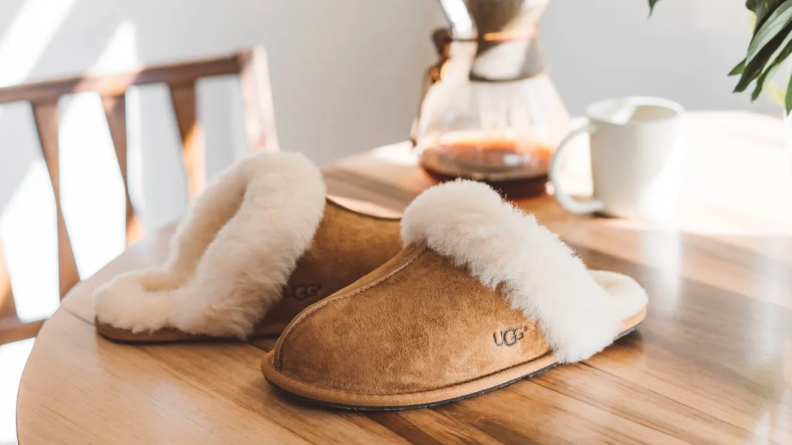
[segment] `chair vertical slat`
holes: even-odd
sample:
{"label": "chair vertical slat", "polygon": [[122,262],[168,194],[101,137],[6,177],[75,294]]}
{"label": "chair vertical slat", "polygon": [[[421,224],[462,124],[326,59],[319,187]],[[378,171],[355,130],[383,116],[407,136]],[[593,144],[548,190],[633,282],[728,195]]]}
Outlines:
{"label": "chair vertical slat", "polygon": [[57,100],[49,100],[44,102],[33,103],[33,113],[44,158],[47,165],[55,199],[57,219],[59,274],[59,286],[61,298],[80,280],[71,244],[63,215],[60,194],[59,171],[59,153],[58,136],[59,114]]}
{"label": "chair vertical slat", "polygon": [[108,96],[102,97],[102,103],[115,151],[117,161],[124,186],[126,202],[126,241],[127,245],[131,244],[141,236],[142,232],[142,228],[132,205],[129,188],[127,160],[127,136],[126,113],[126,104],[125,95],[118,96]]}
{"label": "chair vertical slat", "polygon": [[204,140],[201,127],[197,120],[197,108],[195,82],[170,86],[172,103],[183,145],[183,159],[188,182],[188,188],[190,196],[194,196],[205,186],[205,165]]}
{"label": "chair vertical slat", "polygon": [[266,54],[262,47],[255,47],[238,55],[240,67],[240,80],[244,110],[245,126],[248,142],[253,151],[263,150],[278,151],[279,147],[276,130],[275,117]]}

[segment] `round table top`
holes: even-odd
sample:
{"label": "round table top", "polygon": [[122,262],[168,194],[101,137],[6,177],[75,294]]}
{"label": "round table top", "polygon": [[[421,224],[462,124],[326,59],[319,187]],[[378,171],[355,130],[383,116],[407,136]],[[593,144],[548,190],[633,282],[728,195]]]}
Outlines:
{"label": "round table top", "polygon": [[[713,112],[687,114],[683,193],[676,220],[662,224],[619,219],[574,216],[563,212],[549,195],[518,202],[575,248],[589,267],[621,271],[635,277],[650,293],[649,316],[637,331],[586,362],[564,366],[480,397],[433,408],[381,413],[361,413],[326,409],[298,402],[273,390],[258,370],[261,358],[275,340],[143,346],[114,344],[94,334],[91,294],[96,287],[121,272],[162,262],[172,227],[141,240],[97,274],[75,286],[39,334],[22,377],[18,403],[18,434],[21,445],[64,443],[95,444],[158,443],[568,443],[792,443],[792,158],[786,149],[787,127],[778,119],[747,113]],[[417,166],[407,144],[401,143],[346,159],[324,169],[330,192],[399,211],[431,183]],[[585,149],[572,156],[570,180],[586,191]]]}

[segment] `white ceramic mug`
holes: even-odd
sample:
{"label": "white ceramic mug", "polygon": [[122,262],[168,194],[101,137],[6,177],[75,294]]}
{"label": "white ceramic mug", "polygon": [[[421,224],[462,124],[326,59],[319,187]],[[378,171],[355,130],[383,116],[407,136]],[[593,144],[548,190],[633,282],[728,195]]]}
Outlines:
{"label": "white ceramic mug", "polygon": [[[630,97],[597,102],[587,108],[588,123],[570,133],[560,144],[551,162],[550,177],[555,189],[555,196],[563,208],[570,212],[580,214],[596,212],[619,217],[657,218],[668,217],[675,207],[678,187],[678,172],[682,106],[670,100],[648,97]],[[593,189],[593,197],[589,200],[578,200],[567,194],[560,179],[560,160],[570,141],[579,134],[589,132]]]}

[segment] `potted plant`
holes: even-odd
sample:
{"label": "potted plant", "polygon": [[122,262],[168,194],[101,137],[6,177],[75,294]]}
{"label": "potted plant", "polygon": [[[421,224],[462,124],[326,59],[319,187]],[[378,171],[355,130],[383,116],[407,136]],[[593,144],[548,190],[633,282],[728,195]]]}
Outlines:
{"label": "potted plant", "polygon": [[[740,76],[734,92],[743,92],[753,84],[752,101],[757,99],[766,86],[770,91],[771,98],[783,99],[782,103],[787,115],[792,109],[792,74],[780,88],[773,83],[773,75],[792,52],[792,0],[746,0],[746,8],[755,13],[755,23],[752,38],[745,58],[728,75]],[[659,0],[649,0],[650,9],[654,9]],[[782,92],[785,85],[786,91]]]}

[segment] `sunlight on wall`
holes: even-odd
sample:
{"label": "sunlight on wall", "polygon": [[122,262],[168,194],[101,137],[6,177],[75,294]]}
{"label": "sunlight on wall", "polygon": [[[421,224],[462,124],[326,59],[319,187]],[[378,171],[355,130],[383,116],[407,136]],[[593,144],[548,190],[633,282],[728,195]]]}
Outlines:
{"label": "sunlight on wall", "polygon": [[32,321],[48,317],[58,306],[59,302],[57,246],[57,232],[55,203],[46,166],[41,158],[33,162],[23,179],[16,189],[11,200],[0,215],[0,236],[3,240],[3,246],[15,298],[17,314],[22,321]]}
{"label": "sunlight on wall", "polygon": [[206,149],[206,175],[207,183],[211,183],[219,173],[236,160],[246,157],[251,151],[245,134],[243,103],[241,87],[238,77],[229,75],[200,79],[197,85],[197,118],[203,129],[204,140]]}
{"label": "sunlight on wall", "polygon": [[11,443],[16,443],[15,414],[18,388],[24,365],[32,348],[34,340],[31,339],[9,344],[0,347],[0,362],[3,366],[0,370],[0,444]]}
{"label": "sunlight on wall", "polygon": [[179,218],[186,211],[188,194],[186,177],[181,159],[181,142],[178,132],[175,115],[170,104],[170,92],[165,84],[151,84],[132,88],[127,91],[129,132],[129,169],[132,200],[142,220],[145,232],[149,233]]}
{"label": "sunlight on wall", "polygon": [[[142,143],[141,138],[141,125],[142,115],[140,94],[136,87],[132,87],[127,90],[126,95],[127,117],[127,153],[128,185],[131,203],[139,216],[147,214],[147,207],[144,197],[142,171],[143,162],[141,150]],[[145,220],[140,220],[143,225],[142,229],[146,231],[150,230]]]}
{"label": "sunlight on wall", "polygon": [[24,81],[73,7],[76,0],[28,0],[18,14],[0,42],[0,86],[12,85]]}
{"label": "sunlight on wall", "polygon": [[133,22],[127,20],[120,23],[109,40],[103,51],[89,70],[92,74],[131,69],[137,67],[139,63],[137,45],[137,28]]}
{"label": "sunlight on wall", "polygon": [[32,109],[28,103],[17,102],[0,106],[0,157],[3,170],[0,176],[0,237],[3,241],[3,248],[19,315],[24,320],[34,320],[46,317],[57,307],[59,300],[57,266],[56,214],[54,198],[48,172],[42,156],[32,118]]}
{"label": "sunlight on wall", "polygon": [[60,108],[64,111],[59,134],[60,141],[61,193],[64,216],[75,255],[76,263],[82,279],[88,278],[125,249],[125,199],[123,184],[99,96],[94,93],[83,93],[62,98]]}

